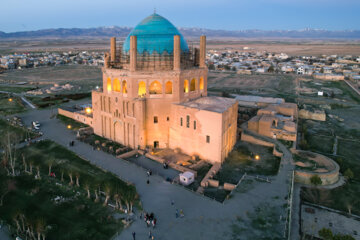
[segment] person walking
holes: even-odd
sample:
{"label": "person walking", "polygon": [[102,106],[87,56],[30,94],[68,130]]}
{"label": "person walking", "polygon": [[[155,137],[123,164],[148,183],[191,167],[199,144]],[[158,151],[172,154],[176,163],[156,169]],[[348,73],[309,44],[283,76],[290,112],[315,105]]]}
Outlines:
{"label": "person walking", "polygon": [[152,234],[150,229],[149,234],[149,239],[153,238],[152,237]]}
{"label": "person walking", "polygon": [[135,240],[136,234],[137,233],[133,232],[132,233],[133,240]]}
{"label": "person walking", "polygon": [[177,208],[176,210],[176,218],[180,217],[179,216],[179,213]]}
{"label": "person walking", "polygon": [[155,219],[154,217],[153,224],[153,230],[155,228],[157,221],[156,217]]}

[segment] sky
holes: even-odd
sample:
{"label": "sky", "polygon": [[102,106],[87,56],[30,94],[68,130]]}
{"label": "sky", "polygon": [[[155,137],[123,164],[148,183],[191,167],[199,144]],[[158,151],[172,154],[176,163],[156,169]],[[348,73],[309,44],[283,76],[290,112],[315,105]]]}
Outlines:
{"label": "sky", "polygon": [[177,27],[196,27],[212,29],[237,30],[255,29],[266,30],[298,30],[306,28],[334,30],[360,30],[360,0],[0,0],[0,31],[7,32],[26,31],[53,28],[84,28],[104,26],[126,26],[133,27],[144,18],[153,13],[155,8],[157,13],[168,19]]}

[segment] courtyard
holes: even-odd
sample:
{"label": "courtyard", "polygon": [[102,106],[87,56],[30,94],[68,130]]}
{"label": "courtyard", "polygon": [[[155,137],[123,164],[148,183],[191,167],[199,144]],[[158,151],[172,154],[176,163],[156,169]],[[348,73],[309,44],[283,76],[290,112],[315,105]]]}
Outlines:
{"label": "courtyard", "polygon": [[[150,184],[145,184],[148,178],[145,169],[127,160],[118,159],[111,155],[100,151],[94,151],[90,145],[75,140],[76,134],[55,118],[51,118],[51,109],[29,111],[21,115],[24,122],[28,124],[34,120],[40,121],[45,138],[50,139],[74,152],[78,155],[101,168],[112,172],[118,177],[135,185],[145,211],[155,213],[158,217],[158,227],[152,232],[157,239],[191,239],[195,238],[226,239],[238,239],[232,234],[237,232],[232,226],[240,216],[245,223],[251,223],[252,218],[245,213],[250,212],[255,212],[257,207],[263,204],[263,199],[268,198],[275,199],[271,202],[278,217],[287,215],[284,206],[288,193],[288,179],[291,173],[292,166],[285,161],[283,166],[277,175],[273,179],[271,183],[257,182],[250,187],[245,195],[235,192],[233,196],[222,204],[188,190],[175,184],[165,181],[163,177],[155,174],[149,177]],[[143,221],[136,220],[130,227],[123,230],[118,239],[131,238],[131,232],[135,231],[139,237],[148,235],[148,230]],[[280,221],[274,223],[277,229],[285,229],[287,219],[283,216]],[[175,218],[175,209],[182,209],[186,215],[180,219]],[[245,236],[249,237],[256,236],[254,232],[246,232]],[[72,148],[67,145],[72,140],[76,141]],[[170,205],[172,199],[176,204]]]}

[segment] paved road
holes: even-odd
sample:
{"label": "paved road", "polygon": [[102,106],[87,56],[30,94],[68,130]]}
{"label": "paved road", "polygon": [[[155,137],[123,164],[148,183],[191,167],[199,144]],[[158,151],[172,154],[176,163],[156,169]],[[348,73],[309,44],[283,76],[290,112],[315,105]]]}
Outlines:
{"label": "paved road", "polygon": [[0,240],[11,240],[10,235],[7,228],[4,226],[3,225],[0,229]]}
{"label": "paved road", "polygon": [[[288,192],[289,180],[293,166],[291,163],[291,155],[283,145],[280,145],[281,150],[286,153],[281,164],[279,174],[275,177],[271,177],[272,183],[258,183],[250,190],[246,194],[235,193],[232,198],[223,204],[192,192],[180,186],[167,182],[160,176],[155,175],[150,177],[150,185],[146,184],[147,176],[146,171],[142,168],[125,160],[117,159],[113,156],[100,151],[94,151],[91,146],[81,142],[76,142],[75,146],[70,149],[92,163],[117,175],[123,180],[134,183],[141,198],[145,211],[150,212],[154,212],[158,220],[158,226],[153,232],[155,239],[171,240],[202,239],[231,239],[232,232],[231,227],[238,217],[247,220],[247,212],[251,212],[261,203],[265,202],[274,206],[283,206],[285,197]],[[75,134],[69,130],[61,123],[56,119],[50,119],[51,110],[33,110],[22,114],[24,122],[28,124],[32,121],[39,121],[42,125],[42,130],[45,138],[48,138],[64,146],[68,147],[68,142],[75,139]],[[123,231],[116,239],[131,239],[131,234],[134,230],[138,239],[147,239],[148,235],[148,230],[145,224],[142,220],[136,220],[131,226]],[[175,209],[183,209],[185,216],[184,218],[175,218]],[[175,200],[175,206],[170,205],[171,200]],[[285,216],[285,209],[281,215]],[[246,235],[243,239],[247,239]]]}

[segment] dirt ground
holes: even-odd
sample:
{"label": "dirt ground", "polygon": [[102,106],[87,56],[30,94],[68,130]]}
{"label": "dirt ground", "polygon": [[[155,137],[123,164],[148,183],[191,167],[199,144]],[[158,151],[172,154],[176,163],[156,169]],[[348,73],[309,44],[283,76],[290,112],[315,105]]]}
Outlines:
{"label": "dirt ground", "polygon": [[[208,49],[225,50],[237,50],[243,52],[251,52],[264,51],[276,53],[280,53],[284,52],[292,56],[305,55],[315,55],[315,56],[324,54],[327,55],[331,55],[335,54],[340,55],[360,55],[360,41],[344,41],[322,40],[263,40],[259,39],[249,40],[213,40],[209,39],[207,43]],[[244,46],[250,48],[249,50],[243,50]]]}
{"label": "dirt ground", "polygon": [[26,86],[46,85],[61,84],[69,83],[72,85],[80,87],[82,91],[88,91],[92,89],[96,86],[102,86],[102,76],[100,67],[89,66],[79,65],[62,65],[64,66],[46,67],[32,68],[19,70],[7,71],[0,75],[0,84],[15,84],[21,82],[27,82]]}
{"label": "dirt ground", "polygon": [[[285,52],[286,53],[293,56],[300,55],[330,55],[334,54],[341,55],[360,55],[360,40],[327,40],[285,39],[250,39],[228,38],[208,38],[207,43],[208,50],[235,50],[244,52],[249,51],[253,52],[262,51],[277,53]],[[104,38],[95,38],[91,39],[57,39],[41,40],[35,39],[14,40],[2,40],[0,43],[0,54],[4,54],[18,52],[49,51],[78,51],[82,50],[95,51],[108,51],[110,47],[110,39]],[[193,38],[187,38],[188,46],[198,46],[199,42],[199,39]],[[118,44],[121,44],[124,40],[124,38],[118,38]],[[250,50],[244,50],[243,47],[248,47]]]}

